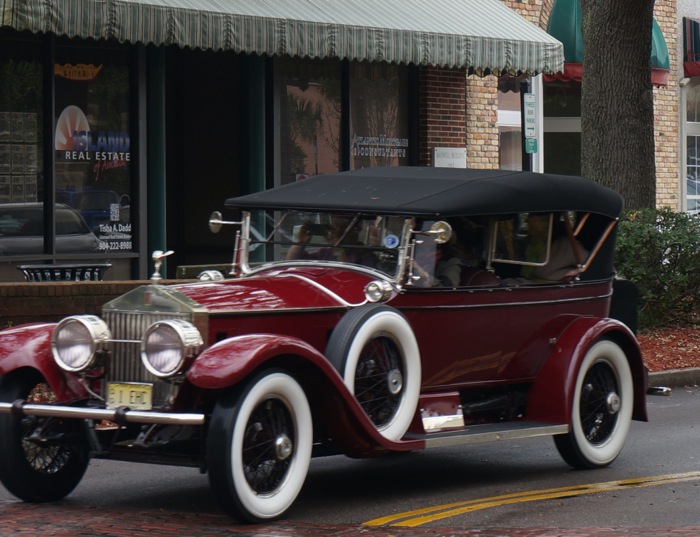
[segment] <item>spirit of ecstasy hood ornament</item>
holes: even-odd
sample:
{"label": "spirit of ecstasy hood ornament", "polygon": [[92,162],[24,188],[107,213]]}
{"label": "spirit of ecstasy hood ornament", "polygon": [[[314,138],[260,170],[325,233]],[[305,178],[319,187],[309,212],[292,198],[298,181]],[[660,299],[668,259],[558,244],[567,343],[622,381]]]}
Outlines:
{"label": "spirit of ecstasy hood ornament", "polygon": [[155,268],[154,272],[151,278],[152,283],[156,283],[163,279],[160,273],[160,269],[162,265],[164,258],[174,253],[173,251],[169,251],[165,252],[159,250],[155,250],[152,255],[152,259],[154,260]]}

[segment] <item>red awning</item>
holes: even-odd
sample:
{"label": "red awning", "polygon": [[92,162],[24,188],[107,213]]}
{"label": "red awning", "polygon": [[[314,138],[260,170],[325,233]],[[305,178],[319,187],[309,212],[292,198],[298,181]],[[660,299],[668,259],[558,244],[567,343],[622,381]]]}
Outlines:
{"label": "red awning", "polygon": [[700,76],[700,22],[693,19],[683,17],[683,27],[684,33],[683,38],[684,68],[684,76],[689,77]]}
{"label": "red awning", "polygon": [[[565,62],[564,67],[564,71],[553,75],[543,75],[544,82],[552,82],[556,81],[565,82],[574,82],[581,83],[583,72],[583,65],[579,63],[571,63]],[[669,82],[670,71],[668,69],[652,68],[651,76],[653,85],[659,87],[667,86]],[[700,76],[700,62],[693,63],[692,67],[697,74],[691,75],[686,74],[686,76]],[[686,66],[686,73],[688,72]]]}

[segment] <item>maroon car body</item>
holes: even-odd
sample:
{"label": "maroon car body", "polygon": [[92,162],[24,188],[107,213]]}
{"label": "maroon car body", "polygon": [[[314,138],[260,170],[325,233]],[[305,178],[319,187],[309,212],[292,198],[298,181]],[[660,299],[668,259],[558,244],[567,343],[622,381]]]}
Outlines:
{"label": "maroon car body", "polygon": [[[154,281],[104,305],[102,317],[77,315],[60,322],[20,326],[0,331],[0,479],[10,492],[27,501],[51,501],[65,496],[78,484],[91,457],[201,467],[226,511],[240,520],[257,522],[277,518],[290,509],[304,482],[311,456],[337,453],[358,457],[444,446],[550,435],[566,463],[585,469],[607,466],[620,454],[632,419],[646,420],[646,371],[633,331],[636,312],[627,283],[614,279],[613,260],[616,226],[623,202],[617,193],[582,178],[520,172],[423,168],[382,168],[328,175],[226,201],[239,220],[225,221],[216,213],[210,223],[214,232],[228,224],[236,229],[234,262],[226,273],[204,270],[198,281],[166,286],[160,283],[159,267],[166,253],[156,251]],[[567,250],[566,273],[553,271],[560,241]],[[440,270],[457,266],[458,279],[450,281]]]}

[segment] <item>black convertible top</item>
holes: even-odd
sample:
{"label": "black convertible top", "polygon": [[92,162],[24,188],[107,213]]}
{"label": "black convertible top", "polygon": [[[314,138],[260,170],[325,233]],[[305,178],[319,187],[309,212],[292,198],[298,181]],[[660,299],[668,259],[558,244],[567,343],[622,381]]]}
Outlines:
{"label": "black convertible top", "polygon": [[613,190],[581,177],[514,171],[419,167],[387,167],[356,170],[316,176],[299,182],[244,196],[228,199],[225,204],[227,208],[254,209],[281,209],[346,211],[419,216],[445,216],[507,214],[521,212],[576,211],[597,213],[612,218],[617,218],[624,207],[622,197]]}

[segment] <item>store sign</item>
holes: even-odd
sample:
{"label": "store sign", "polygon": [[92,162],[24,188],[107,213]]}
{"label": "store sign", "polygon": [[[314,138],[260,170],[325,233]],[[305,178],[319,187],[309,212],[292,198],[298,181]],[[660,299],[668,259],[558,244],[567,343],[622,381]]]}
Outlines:
{"label": "store sign", "polygon": [[102,69],[103,65],[83,64],[74,65],[68,64],[60,65],[56,64],[54,67],[54,74],[61,77],[72,80],[87,81],[93,80],[98,76]]}
{"label": "store sign", "polygon": [[467,162],[467,152],[466,148],[434,148],[433,159],[434,167],[462,168],[466,168]]}
{"label": "store sign", "polygon": [[524,134],[526,139],[529,138],[537,138],[537,124],[536,101],[536,96],[531,93],[526,93],[523,97],[524,126],[525,130]]}
{"label": "store sign", "polygon": [[354,134],[352,140],[352,153],[354,157],[402,158],[407,157],[407,149],[409,144],[407,138],[390,137],[383,134],[378,136],[361,136]]}

